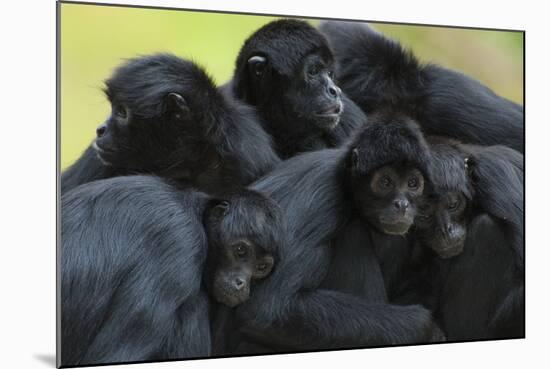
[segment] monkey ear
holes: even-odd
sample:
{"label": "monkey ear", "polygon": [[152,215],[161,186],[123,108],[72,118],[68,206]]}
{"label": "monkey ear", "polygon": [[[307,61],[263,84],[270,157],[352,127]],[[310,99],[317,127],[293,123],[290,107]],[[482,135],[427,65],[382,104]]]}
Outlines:
{"label": "monkey ear", "polygon": [[275,262],[273,256],[269,255],[264,255],[261,259],[257,261],[254,272],[253,273],[253,278],[258,279],[264,278],[270,274],[273,268]]}
{"label": "monkey ear", "polygon": [[230,207],[230,203],[227,200],[223,200],[219,202],[212,208],[211,213],[214,217],[219,218],[221,218],[225,216],[228,212]]}
{"label": "monkey ear", "polygon": [[265,68],[267,64],[267,60],[264,56],[255,55],[248,59],[248,61],[249,71],[254,75],[258,77],[264,74]]}
{"label": "monkey ear", "polygon": [[189,105],[188,105],[186,100],[178,93],[172,92],[167,95],[168,103],[169,106],[174,115],[178,120],[186,116],[190,113]]}
{"label": "monkey ear", "polygon": [[470,173],[474,170],[476,164],[476,160],[471,156],[464,158],[464,166],[467,172]]}

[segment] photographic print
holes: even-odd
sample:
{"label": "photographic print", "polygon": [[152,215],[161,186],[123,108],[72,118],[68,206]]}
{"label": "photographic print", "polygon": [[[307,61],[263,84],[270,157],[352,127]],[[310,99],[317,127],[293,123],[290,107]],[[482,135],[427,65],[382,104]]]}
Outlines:
{"label": "photographic print", "polygon": [[67,367],[425,344],[525,338],[524,191],[524,31],[516,30],[474,29],[440,26],[265,15],[68,2],[58,2],[58,113],[59,156],[58,319],[57,366]]}

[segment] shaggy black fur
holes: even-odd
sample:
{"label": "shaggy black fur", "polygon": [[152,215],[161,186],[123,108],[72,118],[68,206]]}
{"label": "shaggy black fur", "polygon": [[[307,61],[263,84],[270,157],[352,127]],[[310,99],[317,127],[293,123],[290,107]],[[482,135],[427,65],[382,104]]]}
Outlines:
{"label": "shaggy black fur", "polygon": [[329,41],[337,61],[337,80],[339,85],[367,114],[383,107],[397,107],[416,119],[426,133],[451,137],[468,143],[488,145],[502,144],[523,152],[524,142],[523,107],[497,95],[474,79],[460,73],[431,64],[421,65],[412,53],[406,50],[398,43],[369,28],[366,24],[354,22],[325,21],[321,24],[320,29]]}
{"label": "shaggy black fur", "polygon": [[271,139],[261,128],[253,111],[217,89],[207,74],[193,63],[168,54],[158,54],[130,60],[116,70],[111,78],[106,81],[106,94],[112,106],[112,113],[105,123],[98,128],[97,138],[77,162],[63,173],[61,181],[62,194],[80,184],[97,179],[136,173],[151,173],[195,186],[207,192],[219,192],[247,184],[270,170],[279,160],[271,146]]}
{"label": "shaggy black fur", "polygon": [[[387,164],[385,156],[377,156],[371,161],[366,155],[372,154],[368,145],[377,134],[388,135],[377,146],[378,150],[391,156],[391,161],[424,167],[427,155],[425,142],[412,122],[402,120],[397,116],[392,120],[373,123],[363,130],[350,148],[328,149],[300,155],[283,163],[271,173],[251,186],[276,200],[286,214],[288,242],[278,252],[280,259],[274,274],[258,289],[250,300],[237,308],[238,316],[243,320],[244,332],[249,340],[269,346],[265,350],[286,350],[335,348],[424,342],[441,338],[427,310],[419,306],[396,306],[351,295],[345,280],[328,288],[323,288],[322,283],[329,271],[333,252],[338,250],[338,238],[346,245],[345,228],[354,226],[357,222],[370,229],[370,225],[363,220],[361,200],[353,197],[354,178],[371,173],[361,171]],[[359,148],[358,165],[349,165],[354,148]],[[368,273],[364,281],[371,281],[368,274],[374,271],[364,269],[360,263],[358,273]],[[381,290],[374,291],[373,295],[377,300],[383,292],[383,285]],[[357,265],[350,261],[345,267]]]}
{"label": "shaggy black fur", "polygon": [[[523,219],[523,155],[505,146],[482,147],[473,145],[463,145],[451,140],[439,138],[428,138],[432,152],[431,185],[425,200],[431,202],[431,210],[421,209],[415,229],[410,238],[410,245],[404,244],[392,249],[381,243],[377,243],[377,256],[382,259],[382,269],[390,301],[401,303],[422,303],[434,311],[435,317],[449,340],[467,340],[524,337],[524,261],[523,242],[524,238]],[[460,194],[462,203],[456,204],[456,194]],[[384,264],[384,258],[392,261]]]}
{"label": "shaggy black fur", "polygon": [[285,19],[272,22],[259,29],[246,40],[237,58],[234,77],[227,87],[238,98],[257,108],[266,130],[273,138],[279,155],[283,158],[288,158],[302,152],[341,145],[354,131],[366,121],[365,115],[333,82],[334,60],[326,40],[315,28],[303,21]]}
{"label": "shaggy black fur", "polygon": [[524,276],[516,267],[515,263],[517,256],[510,245],[506,229],[496,220],[488,214],[482,214],[472,219],[469,225],[463,253],[451,259],[439,259],[433,255],[429,256],[431,282],[435,287],[435,316],[449,340],[465,340],[511,338],[521,338],[525,336]]}
{"label": "shaggy black fur", "polygon": [[[244,240],[254,246],[257,259],[268,255],[271,260],[275,258],[282,231],[282,214],[276,204],[254,191],[244,190],[225,195],[224,200],[213,199],[199,192],[177,190],[160,179],[152,176],[127,176],[96,181],[80,186],[61,197],[62,219],[60,261],[61,283],[61,362],[63,366],[150,360],[202,357],[211,354],[211,342],[209,310],[212,304],[207,294],[213,295],[217,301],[233,305],[247,299],[251,289],[250,280],[242,289],[230,287],[236,269],[229,270],[225,249],[230,254],[236,245]],[[218,276],[230,278],[225,286],[208,282]],[[239,273],[247,282],[247,274]],[[270,271],[262,270],[263,276]],[[209,265],[204,276],[205,265]]]}
{"label": "shaggy black fur", "polygon": [[470,223],[464,253],[453,260],[449,260],[449,270],[439,302],[442,325],[450,339],[463,340],[481,338],[519,338],[525,336],[524,273],[524,180],[523,154],[504,146],[483,147],[467,145],[463,147],[469,158],[468,167],[474,194],[472,205],[473,218]]}

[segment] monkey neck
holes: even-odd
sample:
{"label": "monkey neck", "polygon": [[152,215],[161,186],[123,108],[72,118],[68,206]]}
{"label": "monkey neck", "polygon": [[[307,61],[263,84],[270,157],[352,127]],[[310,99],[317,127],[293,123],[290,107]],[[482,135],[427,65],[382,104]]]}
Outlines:
{"label": "monkey neck", "polygon": [[193,186],[200,190],[210,194],[217,194],[237,188],[243,184],[239,172],[237,163],[231,158],[221,156],[217,150],[209,145],[197,154],[201,160],[185,166],[178,171],[174,172],[174,179],[180,184]]}
{"label": "monkey neck", "polygon": [[284,104],[276,104],[270,103],[259,108],[262,118],[262,122],[268,134],[273,138],[278,154],[284,159],[294,156],[297,153],[327,148],[328,144],[324,132],[317,127],[310,119],[293,111]]}

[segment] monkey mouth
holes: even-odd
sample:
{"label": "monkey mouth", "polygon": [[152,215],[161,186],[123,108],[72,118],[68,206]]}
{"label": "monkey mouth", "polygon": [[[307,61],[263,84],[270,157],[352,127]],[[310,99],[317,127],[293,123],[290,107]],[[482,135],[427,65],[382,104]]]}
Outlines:
{"label": "monkey mouth", "polygon": [[227,294],[215,294],[214,298],[215,296],[216,301],[229,307],[232,308],[237,306],[248,300],[248,295],[246,296],[242,296]]}
{"label": "monkey mouth", "polygon": [[315,117],[315,121],[318,127],[323,130],[330,131],[337,127],[340,121],[340,114],[316,114]]}
{"label": "monkey mouth", "polygon": [[464,247],[463,238],[454,241],[450,243],[443,241],[443,245],[440,243],[433,247],[432,248],[437,254],[440,258],[444,259],[448,259],[458,255],[462,253]]}
{"label": "monkey mouth", "polygon": [[389,235],[403,235],[407,233],[411,225],[411,223],[406,221],[390,222],[388,222],[380,221],[380,227],[383,232]]}
{"label": "monkey mouth", "polygon": [[440,258],[444,259],[448,259],[458,255],[462,253],[463,248],[462,247],[454,246],[456,247],[440,248],[434,250]]}
{"label": "monkey mouth", "polygon": [[92,145],[93,149],[98,153],[105,153],[109,151],[107,150],[102,147],[98,145],[97,141],[94,141]]}
{"label": "monkey mouth", "polygon": [[230,288],[225,288],[215,283],[213,296],[216,301],[227,306],[232,308],[237,306],[243,303],[249,299],[249,288],[240,291],[236,291]]}
{"label": "monkey mouth", "polygon": [[339,118],[341,114],[343,109],[342,103],[338,103],[330,106],[327,108],[315,114],[319,117],[334,118]]}
{"label": "monkey mouth", "polygon": [[108,166],[112,164],[104,157],[110,153],[110,152],[102,148],[98,145],[96,141],[94,141],[92,145],[92,146],[95,151],[97,157],[102,163],[103,164]]}
{"label": "monkey mouth", "polygon": [[314,114],[315,118],[315,121],[320,129],[328,131],[332,130],[339,124],[340,120],[343,110],[343,104],[340,102],[336,104],[332,104],[328,107]]}

